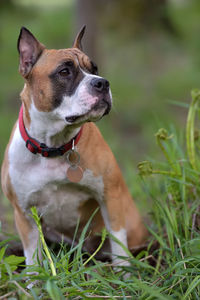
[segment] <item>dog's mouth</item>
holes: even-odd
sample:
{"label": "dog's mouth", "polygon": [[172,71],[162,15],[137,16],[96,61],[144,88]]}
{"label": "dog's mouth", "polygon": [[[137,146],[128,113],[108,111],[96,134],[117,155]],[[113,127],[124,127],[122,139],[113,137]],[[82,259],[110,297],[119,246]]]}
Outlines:
{"label": "dog's mouth", "polygon": [[[70,116],[65,118],[67,122],[72,123],[78,120],[81,116],[80,115],[76,115],[74,116]],[[82,114],[82,116],[83,116],[83,115]]]}
{"label": "dog's mouth", "polygon": [[[100,119],[104,116],[108,114],[110,114],[109,113],[111,109],[111,102],[103,98],[103,99],[94,105],[87,113],[79,115],[73,115],[65,118],[66,121],[71,124],[80,122],[85,121],[96,121]],[[105,109],[103,113],[103,114],[98,113],[98,111],[102,112],[102,109]],[[94,114],[91,113],[95,112],[94,113]]]}

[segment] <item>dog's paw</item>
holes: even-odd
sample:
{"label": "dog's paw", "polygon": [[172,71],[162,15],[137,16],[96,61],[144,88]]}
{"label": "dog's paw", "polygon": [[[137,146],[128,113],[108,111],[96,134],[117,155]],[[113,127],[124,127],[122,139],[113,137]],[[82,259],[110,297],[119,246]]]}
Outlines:
{"label": "dog's paw", "polygon": [[[38,286],[39,284],[39,280],[34,280],[33,282],[29,283],[26,287],[26,289],[30,290],[31,289],[34,287]],[[26,280],[29,281],[31,280]]]}
{"label": "dog's paw", "polygon": [[39,280],[35,279],[31,280],[31,276],[33,275],[37,275],[40,273],[36,272],[27,272],[26,282],[28,285],[27,284],[26,289],[30,290],[31,289],[36,286],[39,285]]}
{"label": "dog's paw", "polygon": [[[131,264],[128,260],[118,259],[118,258],[114,260],[113,263],[114,267],[113,268],[116,273],[121,272],[123,269],[123,267],[130,267],[131,265]],[[122,276],[122,277],[124,281],[130,279],[131,275],[131,272],[129,271],[124,270],[124,272]]]}

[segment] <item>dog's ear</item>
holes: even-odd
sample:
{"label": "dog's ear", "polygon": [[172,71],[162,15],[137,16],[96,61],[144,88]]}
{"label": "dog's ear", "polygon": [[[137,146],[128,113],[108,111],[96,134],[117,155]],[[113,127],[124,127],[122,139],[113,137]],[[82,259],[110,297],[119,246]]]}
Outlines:
{"label": "dog's ear", "polygon": [[85,24],[77,35],[75,39],[73,44],[73,48],[77,48],[81,50],[82,52],[82,46],[81,41],[85,31],[86,27],[86,26]]}
{"label": "dog's ear", "polygon": [[23,77],[27,77],[31,70],[33,66],[34,65],[41,54],[45,47],[45,46],[38,41],[29,30],[22,26],[18,40],[17,48],[20,55],[20,60],[19,71]]}

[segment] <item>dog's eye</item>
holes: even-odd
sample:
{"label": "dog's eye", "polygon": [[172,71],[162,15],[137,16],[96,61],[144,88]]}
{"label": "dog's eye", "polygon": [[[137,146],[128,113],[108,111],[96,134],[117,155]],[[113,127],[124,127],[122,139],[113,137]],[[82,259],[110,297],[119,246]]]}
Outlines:
{"label": "dog's eye", "polygon": [[91,62],[92,68],[92,74],[97,75],[98,75],[98,69],[97,65],[93,62]]}
{"label": "dog's eye", "polygon": [[59,75],[63,77],[66,77],[70,75],[70,71],[69,68],[66,68],[62,69],[60,72],[59,70]]}

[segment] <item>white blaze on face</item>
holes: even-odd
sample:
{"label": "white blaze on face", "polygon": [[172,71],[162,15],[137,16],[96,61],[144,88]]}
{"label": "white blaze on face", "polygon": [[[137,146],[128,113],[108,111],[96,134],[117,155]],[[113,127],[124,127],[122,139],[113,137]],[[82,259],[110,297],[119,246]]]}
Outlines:
{"label": "white blaze on face", "polygon": [[90,93],[90,83],[93,78],[103,78],[95,75],[91,75],[84,72],[84,77],[80,83],[79,84],[75,92],[72,96],[64,96],[62,102],[60,106],[54,110],[56,114],[57,114],[62,118],[64,119],[68,117],[75,116],[81,116],[86,114],[89,113],[92,108],[98,101],[98,96],[96,95],[92,95],[92,93]]}

